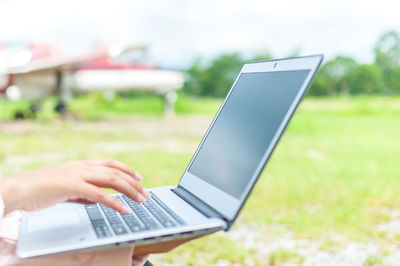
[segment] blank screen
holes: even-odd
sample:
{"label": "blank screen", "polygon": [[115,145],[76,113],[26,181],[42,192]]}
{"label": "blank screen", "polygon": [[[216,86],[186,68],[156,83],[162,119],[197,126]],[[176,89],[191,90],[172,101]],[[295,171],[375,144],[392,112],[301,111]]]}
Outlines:
{"label": "blank screen", "polygon": [[192,174],[238,199],[240,198],[261,161],[263,156],[271,142],[306,78],[311,70],[250,73],[241,74],[239,78],[192,163],[188,171]]}

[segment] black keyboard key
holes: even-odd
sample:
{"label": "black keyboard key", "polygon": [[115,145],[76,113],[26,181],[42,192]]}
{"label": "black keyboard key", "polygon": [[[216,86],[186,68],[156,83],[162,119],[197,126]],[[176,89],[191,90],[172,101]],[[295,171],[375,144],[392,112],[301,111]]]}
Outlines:
{"label": "black keyboard key", "polygon": [[116,211],[110,208],[103,205],[100,205],[105,215],[115,234],[118,235],[124,234],[128,233],[128,232],[124,226],[121,219]]}
{"label": "black keyboard key", "polygon": [[138,203],[134,201],[128,197],[124,195],[123,194],[123,198],[127,203],[128,205],[134,212],[148,229],[156,229],[160,227],[157,223],[155,219],[151,217],[151,215],[147,212],[143,206],[143,204]]}
{"label": "black keyboard key", "polygon": [[185,222],[174,212],[157,197],[154,193],[150,191],[151,197],[156,203],[160,206],[177,222],[181,225],[185,225]]}
{"label": "black keyboard key", "polygon": [[[136,232],[143,231],[147,229],[147,227],[139,221],[140,220],[131,213],[127,213],[129,214],[125,214],[121,215],[122,218],[132,232]],[[120,202],[126,206],[126,204],[122,199],[122,198],[118,196],[114,196],[114,198],[115,198],[120,201]]]}
{"label": "black keyboard key", "polygon": [[172,227],[176,225],[176,223],[165,214],[160,207],[159,207],[149,198],[145,200],[144,205],[159,221],[164,227]]}
{"label": "black keyboard key", "polygon": [[146,226],[139,222],[139,220],[132,214],[125,214],[121,216],[125,222],[128,226],[132,232],[136,232],[143,231],[147,229]]}
{"label": "black keyboard key", "polygon": [[184,225],[185,223],[182,219],[160,200],[154,193],[150,192],[152,197],[148,199],[142,204],[134,201],[125,195],[119,196],[113,196],[125,205],[128,205],[134,213],[120,214],[112,209],[101,204],[96,204],[84,205],[96,234],[99,238],[111,236],[111,231],[103,216],[103,213],[110,225],[116,235],[127,234],[128,232],[126,226],[133,232],[138,232],[153,229],[157,229],[161,227],[173,227],[179,224]]}
{"label": "black keyboard key", "polygon": [[88,214],[90,220],[92,224],[94,230],[97,236],[97,237],[101,238],[106,237],[111,235],[110,231],[102,215],[100,210],[96,204],[92,204],[88,205],[85,205],[85,208]]}
{"label": "black keyboard key", "polygon": [[85,207],[90,219],[93,220],[104,220],[102,215],[96,204],[92,204],[94,205],[86,205]]}

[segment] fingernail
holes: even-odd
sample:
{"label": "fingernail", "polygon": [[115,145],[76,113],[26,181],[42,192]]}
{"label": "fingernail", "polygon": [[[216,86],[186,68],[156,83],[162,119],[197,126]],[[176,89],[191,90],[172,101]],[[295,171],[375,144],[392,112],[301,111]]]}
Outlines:
{"label": "fingernail", "polygon": [[139,181],[143,179],[141,174],[140,174],[136,172],[136,175],[139,180]]}
{"label": "fingernail", "polygon": [[146,198],[150,196],[149,192],[145,189],[143,189],[143,193],[142,193],[144,196]]}
{"label": "fingernail", "polygon": [[145,201],[145,197],[140,194],[138,194],[139,201],[141,202]]}
{"label": "fingernail", "polygon": [[129,213],[130,212],[130,208],[129,210],[125,205],[123,208],[125,213]]}

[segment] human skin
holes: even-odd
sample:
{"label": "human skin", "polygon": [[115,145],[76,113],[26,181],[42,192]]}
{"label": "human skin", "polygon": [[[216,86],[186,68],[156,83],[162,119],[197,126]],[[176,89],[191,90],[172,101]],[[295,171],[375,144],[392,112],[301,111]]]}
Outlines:
{"label": "human skin", "polygon": [[[128,196],[138,202],[143,202],[149,195],[140,184],[142,177],[125,164],[111,159],[93,159],[95,160],[74,161],[68,162],[54,166],[7,177],[0,179],[0,193],[5,204],[4,215],[16,210],[34,211],[45,208],[61,202],[72,202],[85,204],[99,202],[116,210],[122,213],[130,212],[122,204],[107,193],[101,188],[111,188]],[[198,237],[187,239],[183,239],[168,241],[156,244],[149,245],[138,248],[141,254],[137,254],[134,248],[134,254],[132,254],[132,265],[143,265],[148,257],[147,253],[160,253],[167,252],[188,241]]]}
{"label": "human skin", "polygon": [[17,210],[33,211],[45,208],[61,202],[92,203],[99,202],[122,213],[130,212],[121,203],[106,192],[101,188],[111,188],[121,193],[125,194],[136,201],[143,202],[148,194],[140,184],[141,176],[126,165],[120,162],[110,159],[93,159],[95,160],[73,161],[42,169],[31,171],[16,175],[3,178],[0,181],[0,193],[3,199],[5,207],[4,214]]}

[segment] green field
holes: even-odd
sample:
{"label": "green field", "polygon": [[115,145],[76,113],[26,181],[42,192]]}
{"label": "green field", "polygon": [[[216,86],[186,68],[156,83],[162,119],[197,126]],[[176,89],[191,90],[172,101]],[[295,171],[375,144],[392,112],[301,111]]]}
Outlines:
{"label": "green field", "polygon": [[[339,250],[347,241],[372,242],[379,244],[379,252],[368,257],[366,261],[378,261],[396,250],[392,247],[400,241],[400,233],[378,230],[379,225],[389,222],[393,218],[392,213],[400,210],[400,98],[374,98],[366,97],[343,99],[307,99],[303,102],[283,137],[231,233],[220,233],[185,245],[165,255],[153,256],[153,262],[198,265],[222,261],[228,263],[275,265],[286,262],[299,264],[306,259],[293,248],[264,253],[252,245],[248,245],[232,236],[244,229],[259,232],[255,243],[265,243],[268,238],[278,239],[290,233],[292,239],[305,239],[319,243],[318,250]],[[72,105],[75,112],[80,113],[81,117],[96,120],[60,121],[49,110],[36,121],[1,122],[0,147],[0,166],[3,176],[68,160],[98,157],[112,157],[130,165],[144,176],[143,185],[147,187],[176,184],[221,101],[212,99],[200,100],[183,96],[177,106],[177,118],[167,119],[162,117],[163,106],[161,99],[145,98],[143,102],[152,102],[152,107],[144,106],[139,99],[121,99],[115,103],[99,105],[100,100],[85,103],[78,99]],[[8,119],[16,104],[2,103],[3,119]]]}

